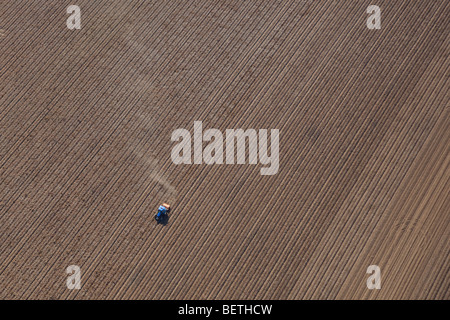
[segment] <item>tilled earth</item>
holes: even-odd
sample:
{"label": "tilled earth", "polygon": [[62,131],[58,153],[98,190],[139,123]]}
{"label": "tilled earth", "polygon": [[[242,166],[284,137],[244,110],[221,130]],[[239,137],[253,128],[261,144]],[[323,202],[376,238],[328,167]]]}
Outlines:
{"label": "tilled earth", "polygon": [[[370,31],[366,25],[368,1],[143,1],[76,1],[81,9],[81,30],[67,29],[67,2],[21,0],[0,5],[0,299],[439,299],[449,299],[450,197],[449,23],[450,2],[438,0],[420,1],[378,0],[382,13],[382,29]],[[277,175],[260,175],[261,165],[175,165],[171,159],[171,132],[182,127],[192,132],[194,121],[203,121],[203,129],[280,129],[280,165]],[[66,285],[68,265],[81,267],[82,290],[69,290]],[[377,264],[381,270],[381,290],[369,290],[366,285],[368,266]],[[160,203],[169,202],[173,208],[166,224],[158,224],[152,219]]]}

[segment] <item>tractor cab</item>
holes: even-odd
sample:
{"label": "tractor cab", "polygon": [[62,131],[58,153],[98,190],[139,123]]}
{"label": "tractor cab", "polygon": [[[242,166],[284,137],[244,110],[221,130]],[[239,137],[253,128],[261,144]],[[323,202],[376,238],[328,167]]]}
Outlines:
{"label": "tractor cab", "polygon": [[155,216],[155,220],[158,222],[165,218],[170,211],[170,205],[163,203],[163,204],[159,206],[157,214]]}

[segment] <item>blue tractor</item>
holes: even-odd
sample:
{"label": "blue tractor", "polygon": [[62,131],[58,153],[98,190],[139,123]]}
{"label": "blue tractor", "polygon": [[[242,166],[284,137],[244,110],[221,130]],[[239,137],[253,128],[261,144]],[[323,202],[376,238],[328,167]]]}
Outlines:
{"label": "blue tractor", "polygon": [[156,221],[159,222],[166,218],[168,214],[170,211],[170,205],[163,203],[163,204],[159,206],[158,211],[154,218],[155,218]]}

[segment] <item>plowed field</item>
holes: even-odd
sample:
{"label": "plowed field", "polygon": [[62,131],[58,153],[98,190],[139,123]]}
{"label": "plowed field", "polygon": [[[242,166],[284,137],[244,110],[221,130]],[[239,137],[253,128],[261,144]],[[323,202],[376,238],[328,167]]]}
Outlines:
{"label": "plowed field", "polygon": [[[210,1],[78,0],[74,2],[16,0],[0,4],[0,299],[450,299],[450,79],[450,1],[437,0],[418,1],[380,0],[375,1]],[[277,175],[260,175],[261,164],[217,165],[176,165],[171,161],[172,132],[181,127],[193,132],[194,121],[203,121],[203,129],[280,129],[280,167]],[[373,3],[381,7],[382,29],[368,30],[366,8]],[[81,7],[81,30],[68,30],[66,9],[72,3]],[[82,289],[70,291],[66,286],[68,265],[80,266]],[[381,268],[381,290],[369,290],[366,285],[370,264]],[[165,201],[173,206],[167,224],[157,224],[153,218],[159,205]]]}

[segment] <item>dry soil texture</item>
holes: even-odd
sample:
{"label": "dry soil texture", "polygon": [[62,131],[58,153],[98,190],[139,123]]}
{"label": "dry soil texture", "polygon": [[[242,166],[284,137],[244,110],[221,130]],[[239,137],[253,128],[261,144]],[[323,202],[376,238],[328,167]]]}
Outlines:
{"label": "dry soil texture", "polygon": [[[381,30],[368,30],[366,8],[375,1],[199,1],[104,1],[3,1],[0,6],[0,299],[37,299],[140,298],[151,299],[449,299],[450,167],[449,53],[450,1],[437,0],[409,1],[377,0],[382,12]],[[261,176],[260,165],[174,165],[171,160],[171,133],[179,127],[193,131],[193,122],[201,119],[205,128],[280,129],[280,171],[274,176]],[[67,290],[66,269],[70,264],[81,267],[82,290]],[[68,30],[66,8],[73,3],[81,6],[81,30]],[[169,202],[173,208],[167,225],[157,225],[152,216],[161,202]],[[381,267],[381,291],[366,288],[368,265]]]}

